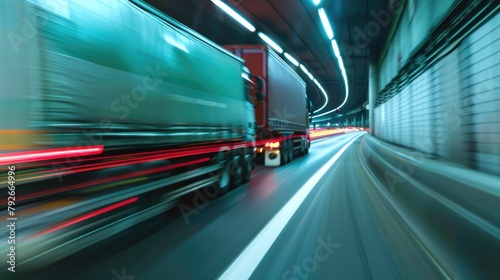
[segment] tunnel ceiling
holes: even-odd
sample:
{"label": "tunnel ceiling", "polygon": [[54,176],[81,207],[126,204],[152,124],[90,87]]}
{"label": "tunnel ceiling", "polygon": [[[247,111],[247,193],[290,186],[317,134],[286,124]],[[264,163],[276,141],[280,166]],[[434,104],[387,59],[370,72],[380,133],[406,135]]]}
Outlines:
{"label": "tunnel ceiling", "polygon": [[[317,8],[311,0],[228,0],[224,2],[236,10],[253,24],[258,30],[267,34],[280,44],[283,49],[293,55],[310,70],[323,86],[329,96],[329,104],[318,114],[334,109],[342,103],[345,97],[344,83],[333,52],[331,44],[326,35],[317,12],[319,7],[324,7],[329,18],[343,58],[349,83],[349,99],[341,110],[342,114],[358,109],[368,100],[368,73],[369,61],[376,59],[388,32],[388,25],[381,26],[372,14],[387,11],[388,2],[398,0],[322,0]],[[148,3],[218,44],[264,44],[255,32],[250,32],[216,7],[210,0],[147,0]],[[297,72],[308,82],[307,93],[317,109],[324,103],[323,93],[297,68]],[[366,26],[371,28],[366,32]]]}

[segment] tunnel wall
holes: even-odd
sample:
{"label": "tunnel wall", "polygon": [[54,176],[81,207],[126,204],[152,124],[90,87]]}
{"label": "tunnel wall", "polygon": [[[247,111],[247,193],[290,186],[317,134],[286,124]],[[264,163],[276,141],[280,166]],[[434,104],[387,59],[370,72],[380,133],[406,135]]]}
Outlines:
{"label": "tunnel wall", "polygon": [[[398,23],[398,27],[394,30],[391,42],[386,47],[384,53],[384,58],[381,62],[380,67],[380,85],[386,85],[394,78],[400,68],[423,43],[427,35],[433,30],[437,28],[444,17],[450,10],[457,0],[441,0],[437,1],[431,0],[406,0],[404,4],[402,13]],[[384,13],[380,11],[380,16]]]}
{"label": "tunnel wall", "polygon": [[[380,86],[374,114],[374,125],[372,129],[374,135],[385,141],[419,150],[427,154],[435,156],[495,175],[500,175],[500,15],[497,7],[486,11],[490,17],[471,19],[470,32],[457,37],[438,47],[434,47],[434,53],[418,54],[423,49],[416,48],[408,51],[417,54],[395,71],[385,66],[393,57],[387,55],[380,63],[378,79]],[[404,14],[396,29],[413,33],[410,22],[404,20]],[[459,33],[455,32],[447,36],[451,38]],[[408,4],[403,13],[408,14]]]}

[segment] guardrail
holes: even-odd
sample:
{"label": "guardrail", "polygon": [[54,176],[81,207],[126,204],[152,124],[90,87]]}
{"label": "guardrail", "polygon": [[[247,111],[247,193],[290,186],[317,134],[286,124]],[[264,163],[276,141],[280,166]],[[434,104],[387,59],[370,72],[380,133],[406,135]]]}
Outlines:
{"label": "guardrail", "polygon": [[419,241],[438,263],[455,279],[500,279],[500,177],[495,176],[468,169],[464,167],[430,158],[421,153],[385,143],[367,134],[361,143],[362,157],[382,186],[378,191],[389,200],[408,227]]}

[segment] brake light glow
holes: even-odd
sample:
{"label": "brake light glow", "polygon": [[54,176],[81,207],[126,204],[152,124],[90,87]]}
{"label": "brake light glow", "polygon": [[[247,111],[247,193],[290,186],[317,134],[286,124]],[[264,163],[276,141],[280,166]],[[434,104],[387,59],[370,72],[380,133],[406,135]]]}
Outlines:
{"label": "brake light glow", "polygon": [[280,147],[280,142],[267,142],[266,144],[265,142],[265,147],[273,148],[277,148]]}

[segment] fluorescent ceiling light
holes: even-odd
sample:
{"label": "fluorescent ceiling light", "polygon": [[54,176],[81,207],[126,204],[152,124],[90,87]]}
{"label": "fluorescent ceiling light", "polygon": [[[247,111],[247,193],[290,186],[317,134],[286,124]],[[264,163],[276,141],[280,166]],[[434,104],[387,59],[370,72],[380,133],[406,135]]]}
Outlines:
{"label": "fluorescent ceiling light", "polygon": [[[345,90],[346,94],[344,99],[341,105],[334,109],[320,114],[314,115],[313,118],[320,117],[336,111],[342,107],[344,106],[348,99],[349,95],[349,87],[345,68],[343,62],[342,58],[341,56],[336,54],[339,66],[339,67],[341,71],[345,86]],[[335,40],[332,40],[332,45],[334,49],[334,53],[335,52],[336,44]],[[319,111],[325,107],[326,103],[321,108],[313,112],[315,113]],[[327,98],[327,97],[326,93],[322,90],[321,86],[319,86],[326,98]]]}
{"label": "fluorescent ceiling light", "polygon": [[341,71],[343,74],[345,71],[345,70],[342,58],[339,57],[338,59],[338,63]]}
{"label": "fluorescent ceiling light", "polygon": [[291,63],[297,67],[299,66],[299,62],[293,57],[289,54],[285,52],[284,55]]}
{"label": "fluorescent ceiling light", "polygon": [[321,0],[313,0],[313,4],[316,6],[318,6],[321,2]]}
{"label": "fluorescent ceiling light", "polygon": [[300,69],[307,75],[309,73],[307,69],[306,69],[304,65],[300,64]]}
{"label": "fluorescent ceiling light", "polygon": [[279,53],[283,53],[283,49],[266,35],[264,33],[260,32],[258,34],[261,39],[263,40],[275,50]]}
{"label": "fluorescent ceiling light", "polygon": [[253,33],[256,30],[254,26],[226,4],[219,0],[211,0],[212,2],[229,15]]}
{"label": "fluorescent ceiling light", "polygon": [[324,108],[325,108],[328,103],[329,102],[327,93],[326,92],[322,86],[317,79],[314,78],[313,80],[314,82],[317,86],[324,96],[325,97],[325,101],[323,105],[318,109],[313,112],[314,113],[315,113],[322,110]]}
{"label": "fluorescent ceiling light", "polygon": [[339,48],[337,43],[335,39],[333,39],[332,42],[332,46],[336,57],[339,58],[340,58],[341,55],[340,54]]}
{"label": "fluorescent ceiling light", "polygon": [[323,87],[319,86],[320,90],[324,96],[325,98],[325,103],[318,109],[313,112],[314,113],[316,113],[320,111],[324,108],[325,108],[328,103],[329,102],[327,93],[326,92],[323,88]]}
{"label": "fluorescent ceiling light", "polygon": [[329,21],[324,9],[322,8],[321,7],[318,11],[320,18],[324,28],[329,40],[333,39],[334,35]]}
{"label": "fluorescent ceiling light", "polygon": [[307,74],[311,80],[314,80],[314,78],[312,74],[310,73]]}
{"label": "fluorescent ceiling light", "polygon": [[[326,112],[319,114],[313,116],[313,118],[320,117],[336,111],[345,105],[345,104],[348,99],[349,95],[349,91],[347,79],[344,75],[346,89],[346,93],[345,98],[342,104],[336,108],[327,112]],[[313,112],[315,113],[325,107],[324,105],[323,107],[322,107],[316,111]]]}

